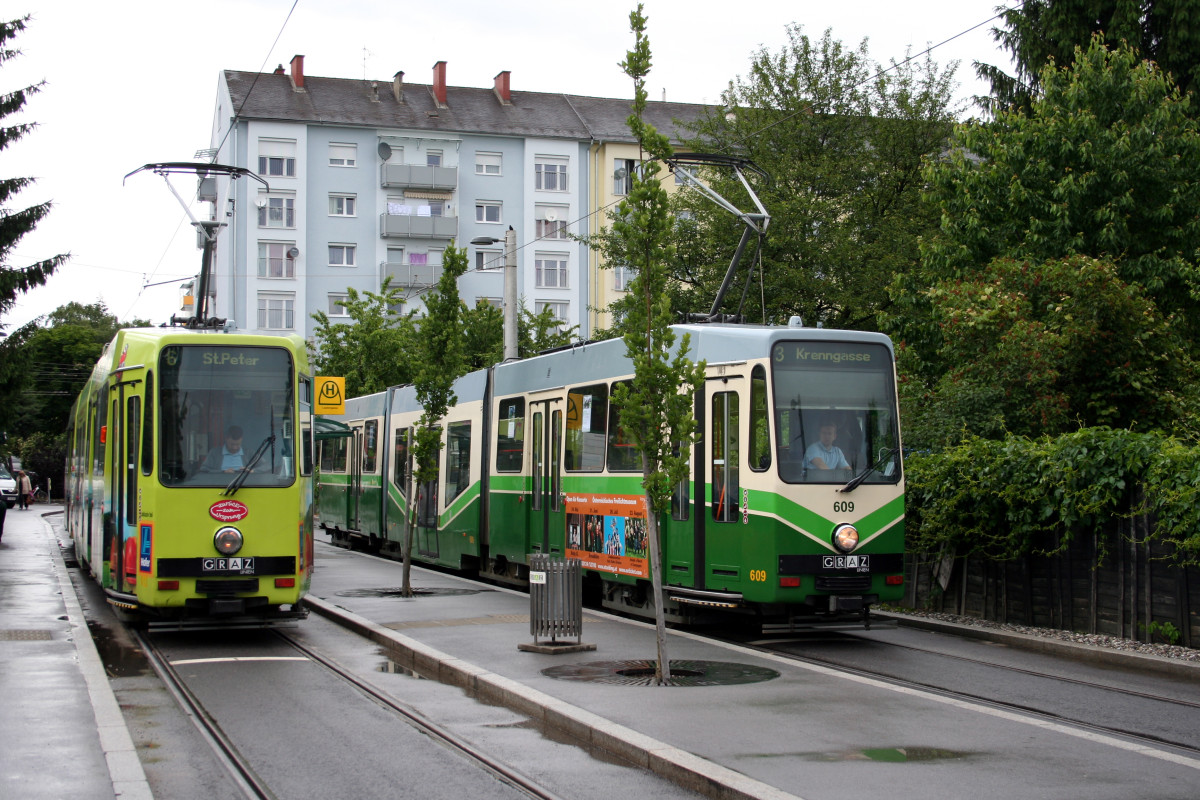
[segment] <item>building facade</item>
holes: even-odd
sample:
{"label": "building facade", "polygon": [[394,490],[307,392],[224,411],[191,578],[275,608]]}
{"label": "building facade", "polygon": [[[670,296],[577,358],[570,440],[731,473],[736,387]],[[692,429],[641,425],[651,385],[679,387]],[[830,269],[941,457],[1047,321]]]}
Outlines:
{"label": "building facade", "polygon": [[[565,326],[576,326],[582,339],[607,322],[603,310],[629,279],[624,270],[600,270],[597,255],[577,238],[592,235],[605,221],[605,210],[620,197],[639,154],[627,127],[630,100],[512,91],[509,72],[498,73],[491,89],[448,86],[446,61],[435,64],[430,84],[406,84],[400,71],[388,82],[305,76],[303,56],[294,57],[289,67],[266,74],[225,71],[220,80],[211,141],[215,162],[247,168],[264,181],[219,178],[211,195],[213,219],[222,221],[210,287],[209,309],[244,332],[313,334],[315,311],[342,318],[348,290],[378,291],[386,278],[404,294],[405,310],[421,307],[421,296],[437,282],[447,244],[467,248],[471,267],[458,284],[463,301],[502,303],[505,232],[511,227],[517,238],[518,297],[531,312],[550,307]],[[675,139],[680,124],[703,114],[703,105],[651,102],[646,119]],[[468,244],[481,239],[499,240],[491,245]]]}

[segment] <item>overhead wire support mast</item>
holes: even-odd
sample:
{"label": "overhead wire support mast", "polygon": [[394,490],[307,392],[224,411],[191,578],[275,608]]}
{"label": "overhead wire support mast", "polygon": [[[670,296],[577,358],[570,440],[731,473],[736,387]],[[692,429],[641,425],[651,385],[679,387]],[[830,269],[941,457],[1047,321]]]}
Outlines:
{"label": "overhead wire support mast", "polygon": [[182,322],[189,328],[216,328],[225,325],[225,319],[207,318],[207,307],[209,276],[214,258],[217,235],[225,223],[214,220],[198,221],[187,204],[168,179],[171,174],[193,174],[202,180],[211,174],[224,175],[234,180],[246,175],[258,181],[270,192],[268,181],[246,168],[205,162],[161,162],[147,164],[127,174],[121,183],[138,172],[149,170],[163,177],[169,189],[180,203],[192,224],[200,233],[204,242],[201,268],[194,316],[189,319],[178,319],[172,315],[171,324]]}
{"label": "overhead wire support mast", "polygon": [[[771,184],[770,175],[747,158],[717,154],[691,153],[676,153],[663,160],[673,172],[678,174],[721,207],[743,221],[745,228],[711,308],[708,314],[692,313],[688,315],[688,320],[700,322],[740,321],[746,295],[754,270],[751,266],[736,314],[729,318],[719,312],[751,236],[757,236],[755,257],[761,253],[762,243],[770,222],[770,216],[747,178],[747,172],[753,173]],[[715,167],[731,169],[744,187],[757,211],[743,211],[705,183],[694,170],[701,167]]]}

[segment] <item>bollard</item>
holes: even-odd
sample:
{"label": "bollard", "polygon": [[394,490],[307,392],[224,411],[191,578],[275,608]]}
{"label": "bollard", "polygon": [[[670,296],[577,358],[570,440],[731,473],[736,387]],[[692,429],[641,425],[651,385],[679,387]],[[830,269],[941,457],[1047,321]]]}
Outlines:
{"label": "bollard", "polygon": [[[534,639],[533,644],[523,643],[518,645],[518,649],[531,652],[548,653],[579,652],[597,649],[595,645],[582,643],[582,573],[580,560],[555,558],[547,554],[531,554],[530,559],[530,632]],[[566,637],[575,637],[573,642],[558,641]]]}

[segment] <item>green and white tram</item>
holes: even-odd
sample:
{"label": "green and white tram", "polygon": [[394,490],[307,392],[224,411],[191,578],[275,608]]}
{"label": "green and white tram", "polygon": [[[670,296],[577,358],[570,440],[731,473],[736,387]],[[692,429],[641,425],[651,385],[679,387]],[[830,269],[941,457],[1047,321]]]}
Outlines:
{"label": "green and white tram", "polygon": [[77,556],[103,588],[110,603],[129,618],[162,628],[262,625],[304,617],[300,601],[312,580],[313,504],[311,425],[312,382],[302,339],[175,329],[122,329],[108,345],[73,408],[68,432],[66,532],[74,539]]}
{"label": "green and white tram", "polygon": [[[685,325],[692,339],[691,358],[707,362],[706,382],[694,405],[701,435],[690,452],[691,478],[676,489],[672,510],[663,520],[663,572],[668,618],[688,622],[717,609],[773,620],[866,621],[869,607],[903,597],[904,488],[893,347],[882,334],[793,327]],[[523,585],[527,581],[529,554],[543,552],[581,559],[587,578],[601,588],[605,606],[652,617],[646,524],[639,456],[624,435],[618,410],[610,402],[614,385],[633,377],[622,341],[614,340],[583,345],[469,374],[454,385],[458,402],[441,422],[444,446],[437,485],[410,487],[409,436],[420,414],[411,386],[348,401],[343,419],[356,434],[344,444],[324,443],[319,493],[322,524],[337,542],[402,557],[404,514],[415,494],[418,516],[412,558]]]}

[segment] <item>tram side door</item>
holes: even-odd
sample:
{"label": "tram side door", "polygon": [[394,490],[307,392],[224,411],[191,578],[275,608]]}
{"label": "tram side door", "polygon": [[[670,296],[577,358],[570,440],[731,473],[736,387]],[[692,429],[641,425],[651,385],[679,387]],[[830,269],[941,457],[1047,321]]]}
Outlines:
{"label": "tram side door", "polygon": [[108,486],[107,506],[111,511],[107,529],[116,541],[109,541],[110,535],[106,534],[106,546],[110,548],[112,586],[119,590],[131,590],[136,582],[138,563],[137,484],[141,412],[141,398],[135,393],[128,391],[128,384],[118,384],[112,396],[108,430],[106,435],[111,454],[111,480]]}
{"label": "tram side door", "polygon": [[530,404],[532,432],[532,485],[530,515],[530,547],[532,552],[562,554],[565,537],[566,521],[562,488],[562,454],[563,416],[562,408],[552,408],[557,400],[534,401]]}
{"label": "tram side door", "polygon": [[364,435],[363,423],[351,424],[352,436],[349,442],[347,457],[348,483],[346,516],[348,529],[355,531],[361,531],[361,512],[363,489],[363,478],[362,480]]}
{"label": "tram side door", "polygon": [[741,584],[741,555],[740,524],[745,503],[740,480],[742,463],[741,420],[746,400],[742,397],[745,381],[744,376],[736,375],[714,377],[710,376],[705,384],[703,416],[698,419],[703,443],[696,447],[694,473],[697,477],[695,512],[695,562],[696,588],[737,591]]}

